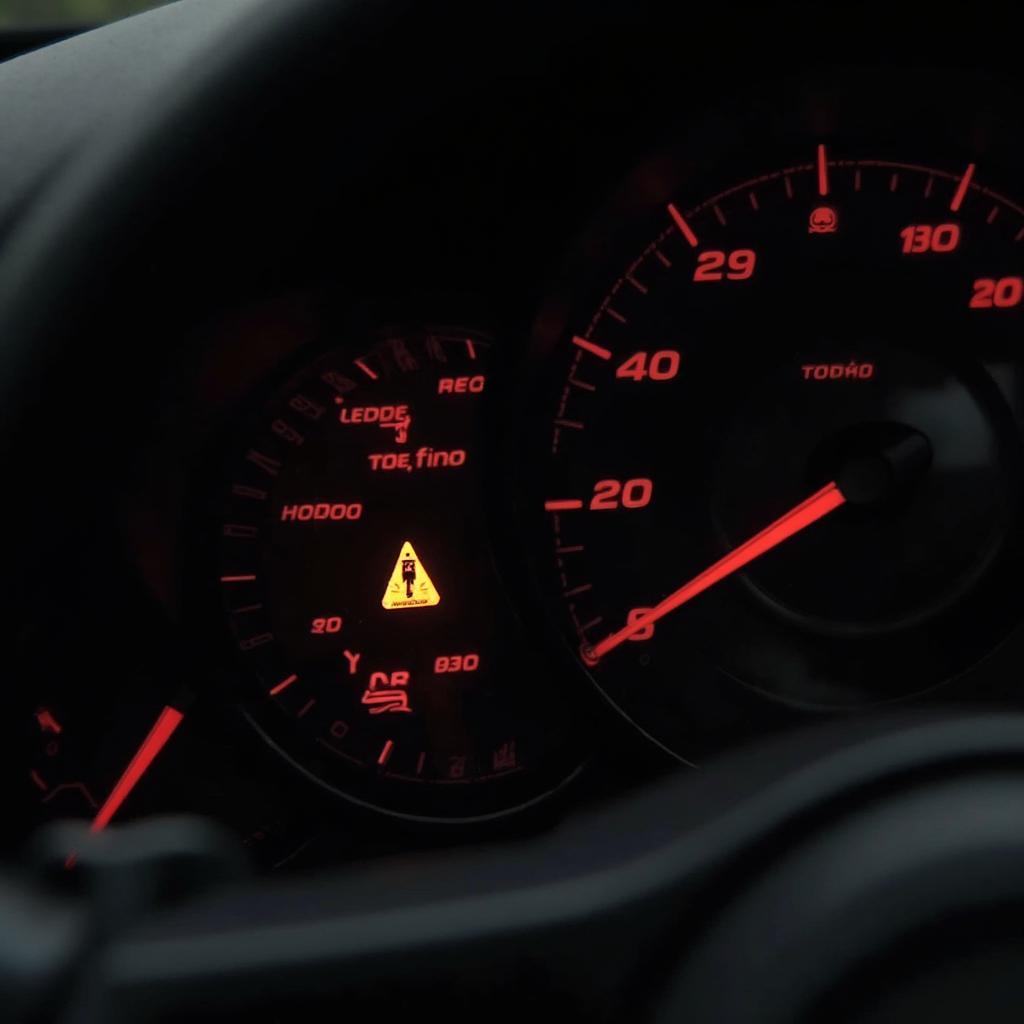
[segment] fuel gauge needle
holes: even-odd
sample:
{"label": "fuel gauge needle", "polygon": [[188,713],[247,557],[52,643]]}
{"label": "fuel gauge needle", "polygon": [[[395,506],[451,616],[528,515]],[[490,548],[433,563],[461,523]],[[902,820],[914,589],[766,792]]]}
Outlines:
{"label": "fuel gauge needle", "polygon": [[91,833],[98,833],[106,827],[147,771],[173,734],[183,719],[183,713],[169,705],[164,707],[154,725],[91,823],[90,829]]}
{"label": "fuel gauge needle", "polygon": [[634,618],[625,626],[594,645],[583,645],[581,655],[586,664],[594,666],[608,653],[719,582],[843,505],[848,500],[834,480],[777,519],[763,530],[736,548],[674,592],[644,614]]}

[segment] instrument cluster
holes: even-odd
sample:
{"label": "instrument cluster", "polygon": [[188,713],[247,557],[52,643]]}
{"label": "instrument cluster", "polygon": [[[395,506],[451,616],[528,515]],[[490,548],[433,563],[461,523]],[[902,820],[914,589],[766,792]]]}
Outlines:
{"label": "instrument cluster", "polygon": [[[109,523],[126,565],[96,568],[96,592],[74,593],[68,620],[23,642],[41,653],[23,721],[25,821],[86,817],[96,829],[149,812],[202,811],[229,823],[267,868],[543,826],[588,800],[606,798],[662,771],[691,769],[719,752],[829,716],[868,714],[879,707],[1019,703],[1024,452],[1024,207],[1013,192],[1019,156],[965,124],[953,133],[909,103],[883,126],[876,114],[890,99],[882,89],[872,100],[823,98],[765,121],[755,106],[727,109],[705,128],[648,140],[616,181],[587,183],[604,204],[537,242],[554,256],[483,287],[455,284],[443,294],[391,294],[385,281],[364,309],[324,274],[196,325],[204,355],[156,390],[167,411],[149,451],[149,472]],[[192,458],[159,483],[167,438],[189,432]],[[98,634],[114,625],[125,644],[115,671],[98,667]]]}

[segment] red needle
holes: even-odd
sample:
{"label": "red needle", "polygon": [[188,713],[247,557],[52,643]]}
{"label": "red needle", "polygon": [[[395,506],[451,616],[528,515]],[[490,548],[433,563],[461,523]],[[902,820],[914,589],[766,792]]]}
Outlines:
{"label": "red needle", "polygon": [[183,713],[170,706],[165,706],[151,730],[143,742],[92,822],[90,832],[97,833],[104,829],[109,823],[158,755],[183,719]]}
{"label": "red needle", "polygon": [[844,504],[846,499],[837,483],[833,481],[779,518],[759,533],[732,551],[667,597],[646,613],[633,619],[629,624],[593,646],[584,645],[580,653],[587,664],[596,665],[603,656],[679,607]]}

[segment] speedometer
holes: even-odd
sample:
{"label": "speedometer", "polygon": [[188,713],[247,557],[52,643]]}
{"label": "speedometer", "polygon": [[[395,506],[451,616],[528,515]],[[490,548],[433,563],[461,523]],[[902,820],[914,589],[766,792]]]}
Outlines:
{"label": "speedometer", "polygon": [[720,189],[705,199],[675,194],[622,235],[647,239],[617,256],[617,273],[581,282],[578,291],[600,295],[589,308],[578,301],[559,330],[542,329],[535,455],[544,468],[533,474],[528,516],[537,545],[537,575],[574,656],[607,697],[641,728],[679,756],[691,759],[801,716],[901,700],[964,679],[1016,632],[1022,618],[1020,489],[1024,387],[1021,336],[1024,284],[1024,208],[986,186],[984,169],[968,157],[954,168],[863,158],[811,143],[804,159]]}

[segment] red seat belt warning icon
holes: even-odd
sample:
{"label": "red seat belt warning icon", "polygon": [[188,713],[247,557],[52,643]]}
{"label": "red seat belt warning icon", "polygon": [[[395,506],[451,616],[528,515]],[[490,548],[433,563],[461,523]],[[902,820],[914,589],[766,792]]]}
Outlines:
{"label": "red seat belt warning icon", "polygon": [[393,610],[437,606],[441,600],[440,595],[423,566],[410,542],[406,541],[402,546],[382,600],[382,606],[387,610]]}

